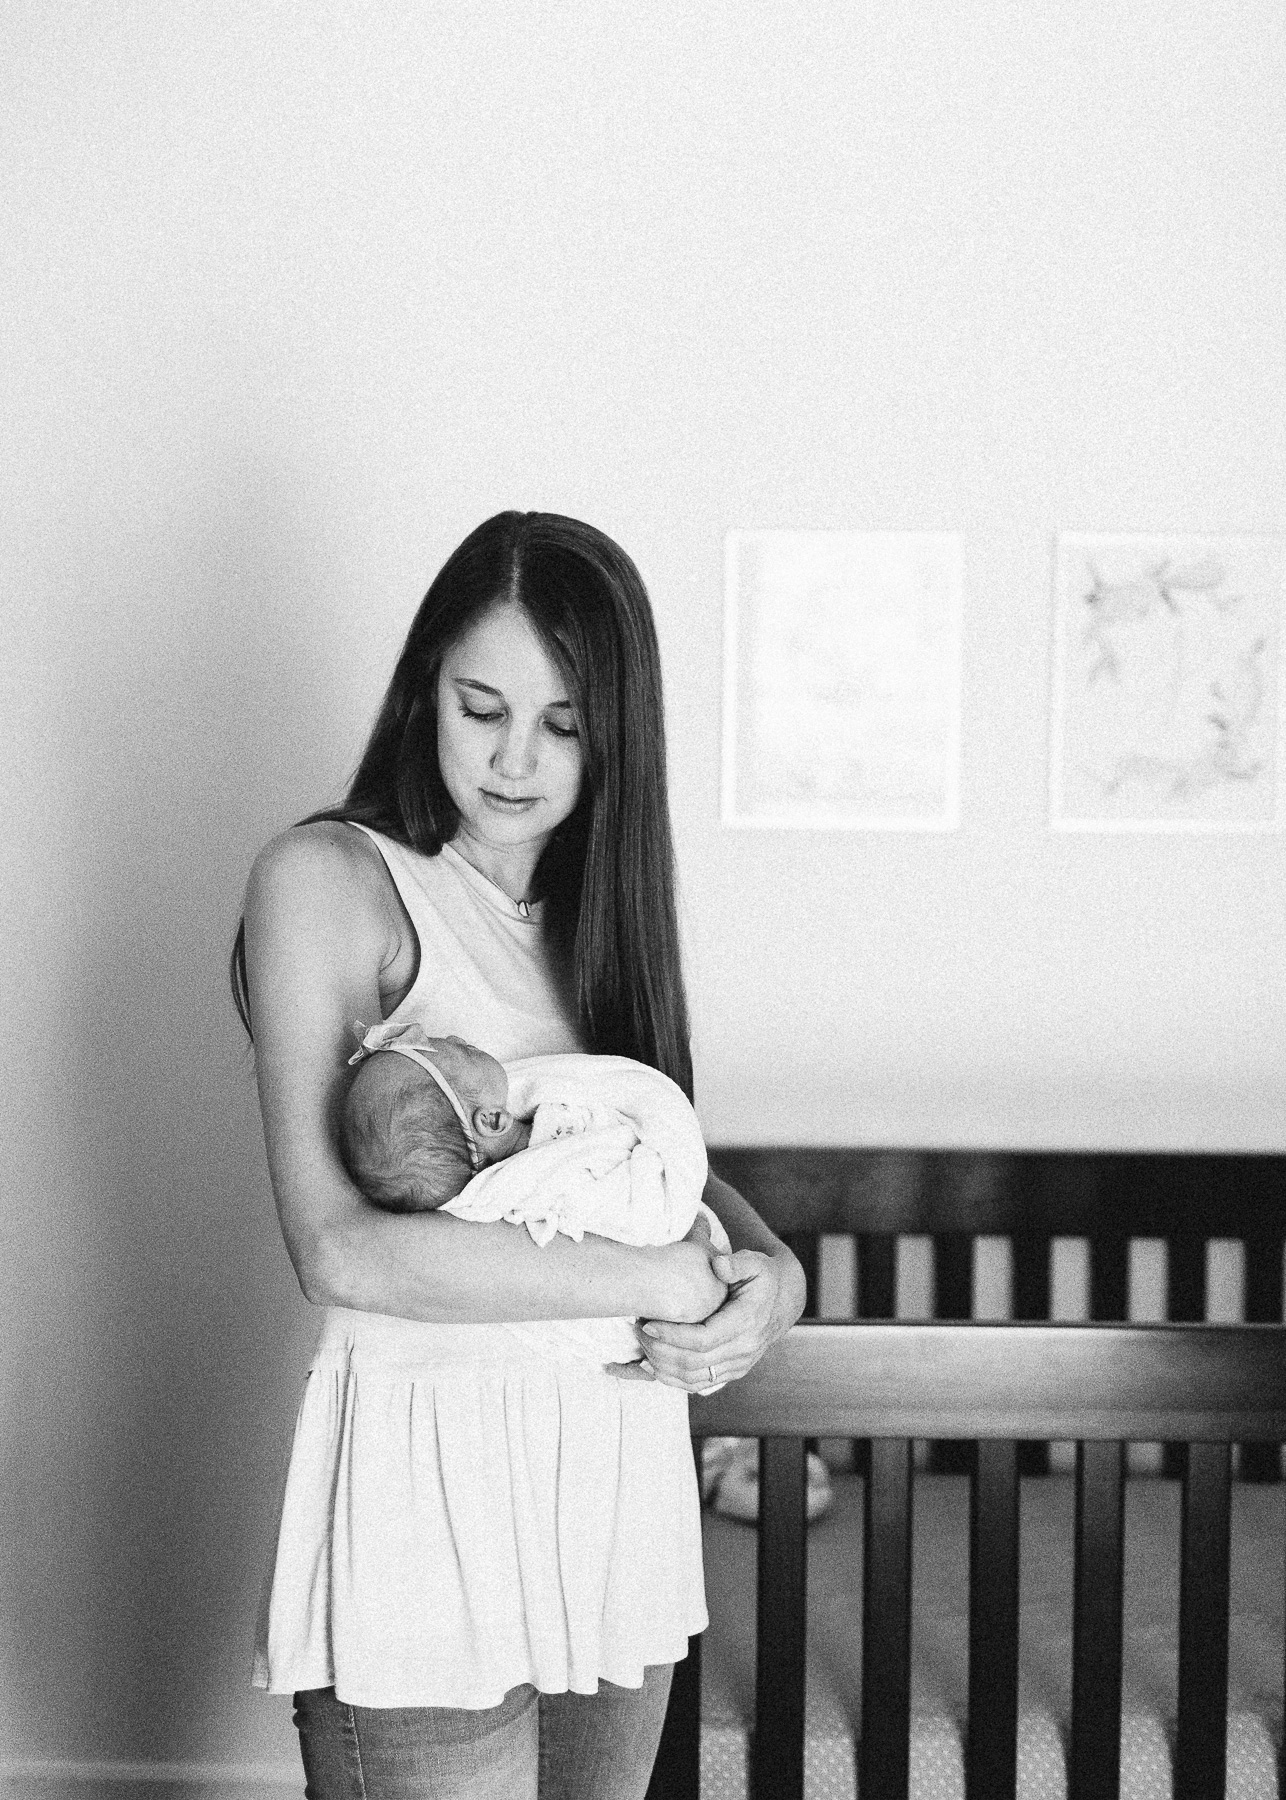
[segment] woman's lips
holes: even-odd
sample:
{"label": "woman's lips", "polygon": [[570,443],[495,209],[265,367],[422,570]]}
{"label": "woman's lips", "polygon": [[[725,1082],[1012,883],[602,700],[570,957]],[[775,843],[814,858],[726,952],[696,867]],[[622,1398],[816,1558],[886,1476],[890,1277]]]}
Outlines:
{"label": "woman's lips", "polygon": [[517,797],[512,798],[487,790],[480,790],[485,802],[503,812],[521,812],[537,804],[538,796]]}

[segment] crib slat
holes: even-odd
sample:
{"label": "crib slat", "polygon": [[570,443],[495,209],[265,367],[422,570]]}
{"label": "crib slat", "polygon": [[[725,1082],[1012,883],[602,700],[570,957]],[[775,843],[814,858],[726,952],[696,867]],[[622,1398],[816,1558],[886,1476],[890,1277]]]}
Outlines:
{"label": "crib slat", "polygon": [[1015,1235],[1012,1241],[1013,1316],[1015,1320],[1048,1320],[1050,1315],[1050,1239],[1046,1236]]}
{"label": "crib slat", "polygon": [[[890,1234],[862,1234],[857,1241],[856,1311],[858,1319],[893,1319],[896,1307],[896,1238]],[[870,1444],[866,1439],[853,1439],[852,1444],[854,1471],[864,1477],[869,1473]]]}
{"label": "crib slat", "polygon": [[[818,1316],[820,1291],[821,1237],[815,1232],[793,1232],[784,1234],[784,1240],[800,1262],[806,1281],[805,1303],[801,1318],[805,1320],[815,1320]],[[806,1441],[806,1450],[811,1453],[817,1453],[820,1444],[814,1436]]]}
{"label": "crib slat", "polygon": [[701,1638],[689,1637],[687,1657],[675,1664],[667,1711],[652,1773],[645,1800],[699,1800],[700,1782],[700,1716]]}
{"label": "crib slat", "polygon": [[[973,1238],[964,1232],[936,1233],[933,1240],[934,1258],[934,1316],[944,1320],[968,1320],[973,1314]],[[935,1473],[967,1474],[973,1467],[972,1447],[967,1441],[944,1439],[931,1443],[929,1466]]]}
{"label": "crib slat", "polygon": [[1111,1441],[1090,1441],[1077,1445],[1071,1745],[1069,1759],[1069,1800],[1119,1800],[1122,1651],[1123,1444]]}
{"label": "crib slat", "polygon": [[[700,1635],[688,1638],[688,1656],[675,1664],[665,1720],[645,1800],[699,1800],[700,1775],[701,1647]],[[694,1436],[691,1445],[698,1488],[700,1484],[702,1445]]]}
{"label": "crib slat", "polygon": [[751,1757],[751,1793],[755,1800],[803,1800],[806,1588],[805,1521],[806,1483],[805,1445],[802,1437],[771,1436],[761,1440],[757,1593],[755,1726]]}
{"label": "crib slat", "polygon": [[[1048,1321],[1050,1314],[1050,1240],[1046,1235],[1034,1236],[1017,1234],[1011,1239],[1013,1316],[1018,1321]],[[1019,1448],[1019,1472],[1023,1475],[1047,1474],[1050,1466],[1049,1445],[1025,1441]]]}
{"label": "crib slat", "polygon": [[867,1233],[859,1236],[857,1261],[858,1317],[865,1319],[892,1319],[895,1315],[896,1275],[896,1239],[893,1235]]}
{"label": "crib slat", "polygon": [[1013,1441],[979,1441],[972,1478],[969,1592],[969,1650],[966,1791],[969,1800],[1015,1800],[1018,1703],[1019,1559],[1019,1496],[1017,1446]]}
{"label": "crib slat", "polygon": [[912,1442],[905,1439],[873,1439],[870,1448],[870,1470],[866,1485],[864,1516],[864,1564],[859,1791],[863,1800],[908,1800],[910,1721]]}
{"label": "crib slat", "polygon": [[965,1233],[951,1232],[934,1234],[934,1317],[945,1320],[964,1320],[972,1317],[973,1260],[973,1238]]}
{"label": "crib slat", "polygon": [[1204,1239],[1186,1233],[1167,1240],[1167,1317],[1174,1322],[1199,1322],[1206,1317],[1206,1244]]}
{"label": "crib slat", "polygon": [[1090,1318],[1099,1322],[1124,1321],[1128,1316],[1128,1239],[1119,1233],[1106,1231],[1090,1240]]}
{"label": "crib slat", "polygon": [[[1201,1322],[1206,1316],[1206,1243],[1203,1237],[1186,1232],[1167,1239],[1167,1317],[1174,1322]],[[1167,1443],[1164,1448],[1163,1471],[1168,1478],[1183,1480],[1187,1465],[1187,1446],[1182,1443]]]}
{"label": "crib slat", "polygon": [[1245,1317],[1247,1322],[1281,1323],[1283,1318],[1283,1245],[1281,1232],[1269,1230],[1247,1236],[1245,1252]]}
{"label": "crib slat", "polygon": [[1174,1800],[1199,1800],[1224,1794],[1227,1708],[1230,1526],[1230,1450],[1225,1443],[1190,1444],[1183,1491],[1177,1723]]}
{"label": "crib slat", "polygon": [[[1283,1245],[1281,1232],[1269,1230],[1247,1236],[1245,1243],[1245,1317],[1247,1322],[1280,1323],[1283,1317]],[[1279,1479],[1281,1465],[1280,1448],[1277,1444],[1249,1443],[1241,1445],[1239,1473],[1242,1479],[1253,1482]]]}

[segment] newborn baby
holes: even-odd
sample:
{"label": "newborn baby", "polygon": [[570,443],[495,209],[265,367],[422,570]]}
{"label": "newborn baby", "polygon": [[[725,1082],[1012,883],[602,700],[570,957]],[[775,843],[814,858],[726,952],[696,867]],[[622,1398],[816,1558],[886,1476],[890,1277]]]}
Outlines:
{"label": "newborn baby", "polygon": [[[388,1021],[365,1032],[341,1115],[341,1153],[356,1184],[373,1204],[400,1211],[444,1210],[473,1221],[522,1223],[541,1246],[560,1231],[579,1241],[585,1231],[633,1244],[665,1244],[685,1238],[699,1216],[705,1219],[714,1251],[731,1249],[723,1225],[702,1200],[708,1170],[704,1144],[693,1109],[679,1088],[660,1072],[627,1058],[577,1054],[531,1057],[505,1065],[460,1038],[431,1038],[413,1023]],[[552,1321],[506,1327],[546,1352],[569,1352],[597,1363],[638,1360],[638,1346],[628,1320]]]}
{"label": "newborn baby", "polygon": [[532,1126],[508,1111],[508,1076],[499,1061],[457,1037],[431,1039],[417,1025],[385,1023],[367,1030],[351,1062],[360,1065],[344,1100],[340,1124],[340,1152],[355,1183],[370,1202],[392,1212],[433,1211],[455,1197],[484,1166],[510,1156],[529,1142]]}

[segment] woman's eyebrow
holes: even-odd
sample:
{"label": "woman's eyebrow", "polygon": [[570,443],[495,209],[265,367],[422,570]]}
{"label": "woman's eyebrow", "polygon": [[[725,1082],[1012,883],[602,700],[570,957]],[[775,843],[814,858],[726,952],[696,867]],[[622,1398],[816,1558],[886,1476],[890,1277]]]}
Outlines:
{"label": "woman's eyebrow", "polygon": [[[472,678],[464,677],[453,677],[455,686],[470,689],[498,699],[505,699],[502,691]],[[573,710],[570,700],[558,700],[547,703],[547,709],[560,709]]]}

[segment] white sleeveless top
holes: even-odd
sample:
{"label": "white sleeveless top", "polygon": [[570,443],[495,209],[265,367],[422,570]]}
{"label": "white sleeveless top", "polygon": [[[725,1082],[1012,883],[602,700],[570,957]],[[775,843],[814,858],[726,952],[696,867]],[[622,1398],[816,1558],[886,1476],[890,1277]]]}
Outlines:
{"label": "white sleeveless top", "polygon": [[[331,1307],[305,1383],[259,1625],[253,1682],[276,1693],[333,1686],[341,1702],[369,1706],[492,1707],[521,1682],[545,1692],[595,1692],[599,1679],[639,1688],[647,1664],[678,1661],[706,1625],[699,1506],[684,1393],[655,1383],[617,1380],[582,1362],[525,1353],[501,1326],[426,1323]],[[392,1017],[414,1019],[433,1035],[459,1034],[502,1060],[582,1048],[546,966],[539,904],[528,915],[449,846],[431,859],[368,831],[383,856],[420,940],[415,983]]]}

